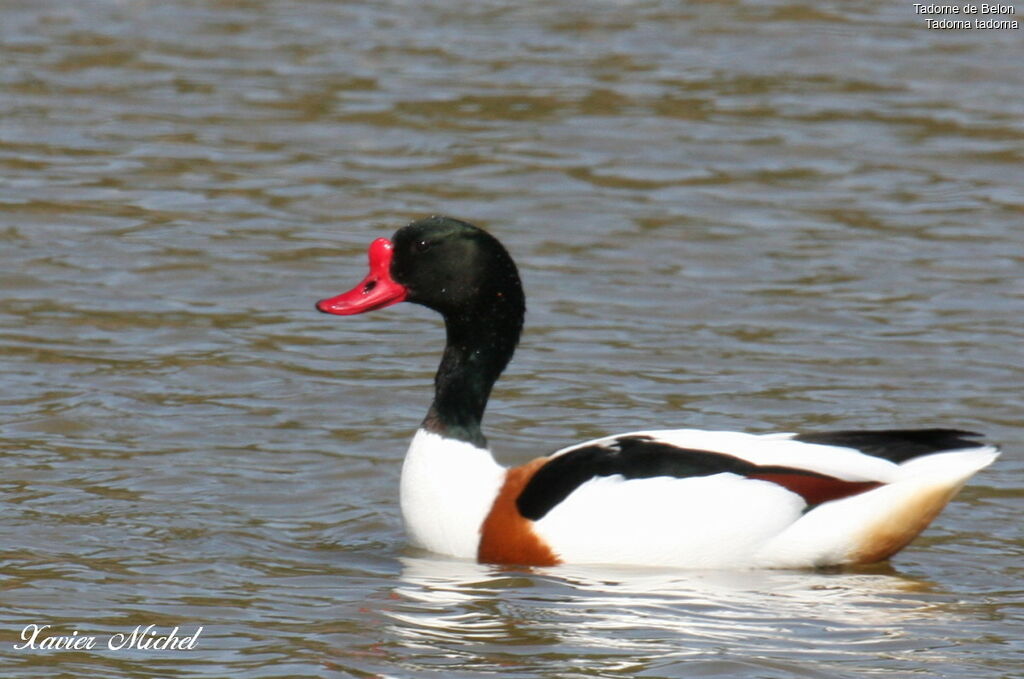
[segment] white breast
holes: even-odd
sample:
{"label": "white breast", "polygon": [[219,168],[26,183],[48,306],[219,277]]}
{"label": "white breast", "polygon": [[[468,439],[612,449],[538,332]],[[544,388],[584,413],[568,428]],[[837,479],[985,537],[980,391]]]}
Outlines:
{"label": "white breast", "polygon": [[481,525],[486,517],[504,480],[506,470],[495,461],[489,450],[479,448],[469,443],[443,437],[420,428],[413,438],[403,464],[400,489],[400,503],[407,533],[412,544],[437,553],[463,558],[476,558]]}

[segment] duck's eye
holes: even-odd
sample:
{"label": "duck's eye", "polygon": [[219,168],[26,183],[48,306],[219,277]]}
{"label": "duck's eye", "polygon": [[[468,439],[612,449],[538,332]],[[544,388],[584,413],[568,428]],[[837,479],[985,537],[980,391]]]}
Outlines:
{"label": "duck's eye", "polygon": [[415,250],[418,252],[425,252],[431,248],[432,244],[430,241],[424,240],[420,240],[415,243]]}

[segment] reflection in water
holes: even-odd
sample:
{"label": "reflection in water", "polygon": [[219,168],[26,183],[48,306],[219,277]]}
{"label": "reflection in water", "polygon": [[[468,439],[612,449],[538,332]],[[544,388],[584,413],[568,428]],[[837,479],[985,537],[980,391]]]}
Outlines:
{"label": "reflection in water", "polygon": [[[400,647],[444,650],[450,658],[487,664],[497,649],[545,640],[558,655],[596,659],[608,670],[621,660],[635,669],[694,659],[715,663],[708,671],[727,671],[764,653],[783,665],[847,658],[862,660],[878,653],[921,652],[927,644],[908,631],[916,620],[938,621],[950,614],[926,600],[933,585],[889,572],[831,573],[788,571],[682,571],[564,566],[551,569],[508,571],[474,563],[425,557],[404,557],[401,584],[393,590],[400,603],[383,612]],[[752,658],[732,657],[734,647]]]}

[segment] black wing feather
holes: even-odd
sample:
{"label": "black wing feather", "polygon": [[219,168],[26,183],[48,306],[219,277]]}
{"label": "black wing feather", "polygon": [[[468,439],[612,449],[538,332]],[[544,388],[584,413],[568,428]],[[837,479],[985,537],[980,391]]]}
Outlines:
{"label": "black wing feather", "polygon": [[517,507],[522,516],[531,520],[539,520],[580,486],[593,478],[620,475],[627,479],[640,479],[666,476],[680,478],[711,475],[728,472],[746,476],[755,476],[761,474],[785,474],[819,478],[831,478],[811,471],[779,466],[759,466],[731,455],[681,447],[659,441],[644,435],[619,437],[606,443],[581,447],[553,458],[533,475],[516,500]]}
{"label": "black wing feather", "polygon": [[919,456],[946,451],[976,447],[982,444],[972,439],[984,436],[974,432],[954,429],[932,428],[931,429],[885,430],[851,430],[802,434],[795,436],[794,440],[801,442],[854,448],[866,454],[885,459],[898,464]]}
{"label": "black wing feather", "polygon": [[[595,477],[621,475],[628,480],[666,476],[680,478],[727,473],[773,480],[801,494],[810,504],[863,491],[878,485],[874,483],[844,482],[824,474],[802,469],[780,466],[760,466],[727,454],[679,447],[642,435],[619,437],[604,443],[580,447],[551,459],[534,474],[516,500],[518,510],[526,519],[539,520],[580,486]],[[792,438],[799,442],[854,448],[866,454],[898,463],[920,456],[945,451],[976,447],[980,444],[973,439],[983,435],[963,430],[934,428],[907,430],[849,430],[800,434]],[[814,485],[823,490],[823,495],[815,496]],[[833,481],[832,486],[814,481]]]}

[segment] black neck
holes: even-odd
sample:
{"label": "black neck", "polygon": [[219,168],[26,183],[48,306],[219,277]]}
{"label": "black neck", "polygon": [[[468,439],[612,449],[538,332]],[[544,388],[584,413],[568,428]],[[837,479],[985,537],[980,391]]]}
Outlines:
{"label": "black neck", "polygon": [[513,355],[520,333],[523,317],[523,307],[500,300],[495,306],[473,312],[445,315],[447,341],[441,362],[435,377],[435,397],[423,424],[424,428],[447,437],[465,441],[482,448],[488,444],[481,430],[481,421],[493,386]]}

